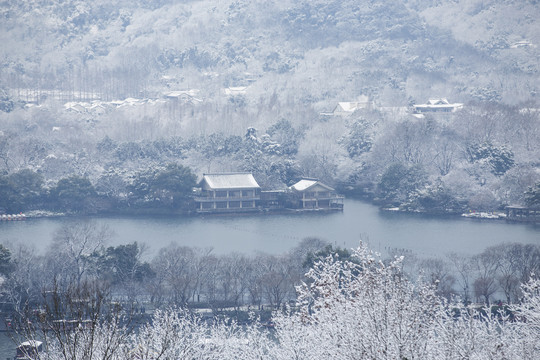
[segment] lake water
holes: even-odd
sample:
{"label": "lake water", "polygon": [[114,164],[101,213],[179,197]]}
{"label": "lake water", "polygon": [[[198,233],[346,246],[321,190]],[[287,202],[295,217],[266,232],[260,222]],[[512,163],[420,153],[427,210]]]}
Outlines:
{"label": "lake water", "polygon": [[[292,248],[304,237],[318,237],[339,246],[349,248],[356,247],[361,239],[367,241],[373,249],[384,253],[386,248],[401,248],[413,251],[421,256],[442,255],[449,252],[477,253],[489,246],[505,242],[515,242],[540,244],[540,225],[507,222],[499,220],[482,220],[457,217],[443,217],[380,211],[376,206],[356,200],[346,199],[344,213],[320,213],[257,215],[198,216],[104,217],[91,217],[99,224],[106,224],[114,233],[108,245],[124,244],[136,241],[147,245],[149,257],[172,242],[193,247],[212,247],[217,254],[236,252],[250,254],[260,251],[273,254],[284,253]],[[26,243],[44,251],[50,243],[55,231],[65,223],[80,220],[82,218],[36,218],[23,221],[0,222],[0,242],[6,244]]]}
{"label": "lake water", "polygon": [[8,333],[4,332],[0,332],[0,359],[13,359],[15,355],[16,348],[16,344],[11,339]]}

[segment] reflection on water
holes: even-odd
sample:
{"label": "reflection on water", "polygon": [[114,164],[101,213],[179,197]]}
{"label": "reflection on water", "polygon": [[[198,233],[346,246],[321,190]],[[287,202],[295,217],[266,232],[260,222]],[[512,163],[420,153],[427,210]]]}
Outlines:
{"label": "reflection on water", "polygon": [[[176,216],[146,217],[94,217],[98,223],[108,225],[115,234],[111,240],[111,245],[123,244],[135,241],[148,245],[149,251],[146,256],[151,256],[160,248],[174,242],[185,246],[212,247],[216,253],[240,252],[251,253],[259,251],[276,254],[288,251],[305,237],[319,237],[339,246],[350,248],[356,247],[361,239],[368,242],[374,250],[383,252],[387,248],[401,248],[411,250],[420,255],[440,255],[452,251],[468,253],[478,253],[488,246],[506,242],[540,243],[540,225],[508,223],[501,221],[428,216],[418,214],[388,213],[379,211],[376,206],[347,198],[344,213],[317,214],[257,215],[198,216],[180,217]],[[54,233],[62,224],[81,219],[71,218],[42,218],[16,222],[0,223],[0,242],[23,243],[30,244],[42,250],[49,244]]]}

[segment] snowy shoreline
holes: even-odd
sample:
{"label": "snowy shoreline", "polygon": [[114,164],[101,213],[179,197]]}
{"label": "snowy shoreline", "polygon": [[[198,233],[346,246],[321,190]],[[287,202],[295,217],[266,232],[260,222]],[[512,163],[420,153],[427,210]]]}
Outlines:
{"label": "snowy shoreline", "polygon": [[478,211],[471,211],[467,213],[449,212],[432,212],[417,210],[411,210],[403,209],[399,207],[385,207],[380,209],[385,212],[397,212],[415,214],[431,215],[444,216],[458,216],[466,218],[480,219],[497,220],[506,220],[507,218],[506,213],[499,211],[488,212]]}

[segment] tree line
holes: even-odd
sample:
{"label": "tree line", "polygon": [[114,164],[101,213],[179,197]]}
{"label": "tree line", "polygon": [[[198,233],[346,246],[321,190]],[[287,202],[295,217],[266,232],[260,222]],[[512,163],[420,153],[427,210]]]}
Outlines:
{"label": "tree line", "polygon": [[535,155],[539,150],[538,145],[530,140],[538,131],[538,114],[523,108],[511,108],[493,104],[471,104],[469,109],[440,117],[427,115],[424,119],[396,119],[376,111],[358,112],[346,118],[337,117],[323,118],[306,125],[299,126],[283,118],[261,131],[249,126],[242,136],[216,132],[185,137],[167,136],[154,139],[123,141],[109,137],[80,139],[79,131],[88,131],[79,121],[68,122],[77,132],[61,128],[69,140],[58,134],[52,136],[53,143],[40,136],[53,123],[27,124],[31,135],[20,130],[0,134],[0,158],[3,171],[0,175],[0,211],[15,212],[45,208],[65,212],[91,212],[147,208],[182,209],[196,174],[225,171],[251,171],[264,189],[279,189],[291,185],[304,176],[315,177],[348,195],[368,198],[382,206],[399,207],[404,210],[445,213],[461,213],[469,210],[492,211],[516,204],[537,207],[539,181]]}
{"label": "tree line", "polygon": [[39,304],[44,289],[57,288],[62,290],[89,282],[105,283],[115,297],[126,303],[139,306],[144,303],[156,308],[170,305],[204,307],[216,310],[227,308],[238,308],[249,305],[257,309],[279,307],[295,297],[295,285],[299,284],[306,269],[305,257],[309,254],[313,255],[329,244],[317,239],[306,239],[288,254],[281,255],[259,254],[253,256],[237,253],[222,255],[213,254],[212,249],[191,248],[173,243],[161,249],[149,260],[146,247],[136,243],[114,246],[105,246],[113,234],[110,230],[93,222],[78,222],[64,225],[54,234],[52,242],[45,253],[41,255],[23,245],[9,249],[2,244],[0,264],[3,278],[4,300],[18,309]]}
{"label": "tree line", "polygon": [[174,163],[165,166],[143,170],[136,173],[130,183],[113,184],[116,179],[112,178],[107,179],[111,187],[116,185],[116,192],[112,189],[100,191],[99,184],[93,184],[88,177],[73,175],[62,178],[55,184],[47,186],[42,175],[29,169],[25,169],[6,175],[0,175],[0,211],[11,214],[32,210],[46,210],[67,213],[87,213],[104,212],[126,208],[161,208],[170,211],[187,209],[192,190],[196,183],[196,178],[191,169]]}
{"label": "tree line", "polygon": [[[51,243],[43,255],[23,245],[0,248],[0,271],[4,279],[2,296],[5,302],[18,309],[38,306],[44,290],[55,288],[62,290],[89,282],[106,283],[112,296],[131,306],[147,305],[157,309],[171,305],[220,310],[227,308],[239,309],[247,305],[255,309],[280,307],[298,299],[296,287],[306,281],[305,275],[319,260],[331,257],[344,261],[352,261],[351,250],[337,248],[318,238],[305,238],[286,254],[276,255],[261,253],[251,255],[236,253],[217,255],[210,249],[188,247],[173,243],[160,249],[151,258],[144,244],[133,243],[114,246],[106,245],[113,235],[111,230],[92,221],[84,222],[68,222],[56,231]],[[432,286],[437,295],[447,299],[460,297],[464,303],[484,303],[488,305],[501,301],[506,304],[519,303],[523,296],[521,285],[528,282],[532,275],[540,271],[540,247],[532,244],[507,243],[487,248],[482,253],[470,256],[454,253],[435,258],[419,258],[415,254],[397,249],[388,249],[384,262],[405,256],[400,262],[403,274],[412,280],[421,277]]]}

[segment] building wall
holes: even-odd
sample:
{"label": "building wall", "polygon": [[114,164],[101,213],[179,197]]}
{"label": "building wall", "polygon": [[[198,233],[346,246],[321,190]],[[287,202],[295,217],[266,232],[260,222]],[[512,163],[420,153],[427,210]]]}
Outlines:
{"label": "building wall", "polygon": [[197,208],[198,211],[210,211],[214,210],[219,211],[238,211],[242,209],[255,209],[258,207],[260,199],[260,189],[223,189],[215,190],[206,188],[202,190],[201,195],[194,200],[198,203]]}
{"label": "building wall", "polygon": [[313,209],[320,208],[327,208],[331,207],[332,203],[337,197],[334,191],[328,189],[318,184],[317,184],[309,188],[304,191],[300,192],[301,196],[300,207],[308,209],[313,208]]}

